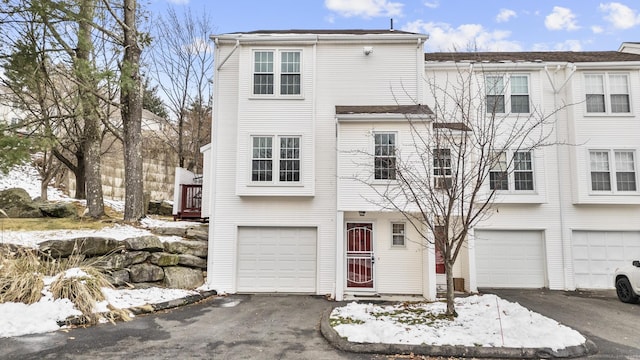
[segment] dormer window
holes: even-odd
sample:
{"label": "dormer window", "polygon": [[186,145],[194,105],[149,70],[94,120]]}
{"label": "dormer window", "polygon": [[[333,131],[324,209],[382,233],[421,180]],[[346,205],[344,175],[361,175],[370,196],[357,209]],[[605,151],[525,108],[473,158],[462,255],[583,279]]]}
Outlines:
{"label": "dormer window", "polygon": [[279,95],[284,96],[297,95],[301,95],[301,51],[297,50],[254,50],[253,75],[253,95]]}

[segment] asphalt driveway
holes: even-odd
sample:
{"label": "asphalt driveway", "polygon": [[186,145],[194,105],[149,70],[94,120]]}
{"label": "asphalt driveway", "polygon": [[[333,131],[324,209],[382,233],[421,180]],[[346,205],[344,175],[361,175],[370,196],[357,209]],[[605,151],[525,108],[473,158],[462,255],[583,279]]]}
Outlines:
{"label": "asphalt driveway", "polygon": [[598,354],[592,355],[587,359],[619,359],[640,360],[640,304],[626,304],[619,301],[616,296],[614,291],[580,291],[570,292],[543,290],[527,290],[485,289],[480,292],[493,293],[507,300],[517,302],[531,310],[551,318],[578,331],[597,344],[599,350]]}
{"label": "asphalt driveway", "polygon": [[164,312],[138,317],[128,323],[106,324],[84,329],[80,328],[46,334],[0,339],[0,359],[310,359],[388,359],[381,357],[341,352],[330,345],[319,332],[319,323],[322,312],[329,307],[340,304],[328,301],[321,297],[274,295],[232,295]]}

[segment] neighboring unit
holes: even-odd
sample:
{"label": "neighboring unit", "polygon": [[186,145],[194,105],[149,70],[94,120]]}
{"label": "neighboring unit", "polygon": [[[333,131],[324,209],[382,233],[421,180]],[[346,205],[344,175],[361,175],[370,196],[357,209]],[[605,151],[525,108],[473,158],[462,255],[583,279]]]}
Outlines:
{"label": "neighboring unit", "polygon": [[[611,288],[611,277],[616,266],[640,257],[640,193],[637,188],[640,121],[637,106],[640,93],[640,53],[615,52],[423,53],[426,35],[390,30],[288,30],[236,33],[212,36],[215,46],[213,135],[211,146],[203,147],[204,159],[202,215],[210,218],[208,283],[221,292],[274,292],[327,294],[338,300],[355,295],[395,294],[418,295],[433,300],[444,279],[441,258],[431,241],[423,240],[400,212],[383,209],[376,191],[394,183],[397,157],[411,156],[412,124],[455,123],[460,119],[438,119],[437,100],[430,91],[436,86],[444,87],[462,71],[473,74],[483,105],[515,120],[536,113],[552,114],[551,145],[533,151],[502,149],[510,171],[497,169],[485,191],[497,193],[495,213],[473,229],[453,271],[466,291],[476,292],[478,287],[549,288],[554,289]],[[440,186],[447,186],[452,169],[447,161],[433,162]],[[439,159],[451,156],[441,149]]]}

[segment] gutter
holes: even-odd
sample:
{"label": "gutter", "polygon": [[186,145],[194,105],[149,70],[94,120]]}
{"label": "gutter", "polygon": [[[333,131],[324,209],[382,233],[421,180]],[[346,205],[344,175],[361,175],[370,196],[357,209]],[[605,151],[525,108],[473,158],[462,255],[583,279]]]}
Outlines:
{"label": "gutter", "polygon": [[[216,70],[220,70],[222,67],[226,62],[233,54],[239,46],[240,44],[240,40],[237,40],[235,45],[231,51],[222,61],[217,67]],[[216,46],[219,46],[218,38],[215,38],[213,39]]]}

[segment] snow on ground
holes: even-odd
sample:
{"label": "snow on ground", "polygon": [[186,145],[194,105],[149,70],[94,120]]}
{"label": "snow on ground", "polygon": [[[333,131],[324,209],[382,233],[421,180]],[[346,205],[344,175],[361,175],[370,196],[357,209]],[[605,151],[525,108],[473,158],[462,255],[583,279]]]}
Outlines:
{"label": "snow on ground", "polygon": [[[4,175],[0,174],[0,190],[12,188],[23,188],[29,193],[32,198],[39,197],[40,195],[40,177],[36,169],[29,165],[24,165],[20,166],[17,166],[10,170],[8,174]],[[47,193],[48,199],[53,201],[57,200],[68,199],[60,190],[49,186]]]}
{"label": "snow on ground", "polygon": [[342,323],[333,327],[339,335],[353,342],[370,343],[449,345],[500,347],[546,347],[556,350],[571,346],[583,344],[586,340],[580,333],[539,314],[531,311],[516,303],[509,302],[494,295],[479,295],[455,299],[458,316],[453,321],[425,316],[427,314],[445,314],[446,302],[422,303],[413,303],[384,306],[354,302],[333,310],[331,316],[332,322]]}

